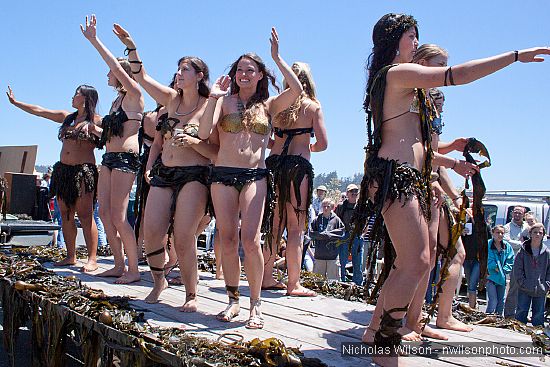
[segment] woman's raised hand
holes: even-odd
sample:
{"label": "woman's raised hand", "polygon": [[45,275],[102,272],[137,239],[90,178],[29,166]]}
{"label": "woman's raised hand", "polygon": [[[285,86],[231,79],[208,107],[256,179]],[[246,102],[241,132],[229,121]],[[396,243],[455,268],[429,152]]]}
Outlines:
{"label": "woman's raised hand", "polygon": [[544,58],[538,55],[550,55],[550,47],[536,47],[534,48],[526,49],[518,51],[518,61],[523,63],[536,62],[543,62]]}
{"label": "woman's raised hand", "polygon": [[271,45],[271,54],[272,58],[276,61],[280,59],[279,52],[279,37],[277,32],[275,28],[273,27],[272,26],[271,33],[270,41]]}
{"label": "woman's raised hand", "polygon": [[113,32],[128,49],[132,49],[136,48],[135,44],[128,31],[127,31],[122,27],[120,25],[115,23],[113,27]]}
{"label": "woman's raised hand", "polygon": [[8,91],[6,93],[8,97],[10,103],[14,104],[16,101],[14,95],[14,94],[10,86],[8,84]]}
{"label": "woman's raised hand", "polygon": [[216,80],[216,81],[212,87],[209,95],[215,98],[219,98],[222,97],[226,95],[229,89],[231,83],[231,79],[228,75],[224,75],[220,77]]}
{"label": "woman's raised hand", "polygon": [[97,22],[95,14],[92,14],[90,18],[86,15],[85,26],[84,26],[80,23],[80,28],[84,36],[89,40],[95,39],[96,37],[96,26]]}

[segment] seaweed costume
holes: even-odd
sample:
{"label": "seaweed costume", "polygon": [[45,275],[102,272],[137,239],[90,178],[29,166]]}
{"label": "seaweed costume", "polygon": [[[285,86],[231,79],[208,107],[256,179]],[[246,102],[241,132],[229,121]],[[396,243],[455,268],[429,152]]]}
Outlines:
{"label": "seaweed costume", "polygon": [[[140,167],[137,174],[136,181],[136,194],[134,204],[134,211],[136,219],[134,229],[136,237],[139,237],[140,228],[141,226],[142,216],[144,212],[146,202],[150,187],[144,176],[145,171],[152,143],[155,138],[145,133],[143,123],[144,118],[149,112],[144,114],[138,134],[138,138],[140,157]],[[157,113],[160,107],[153,111]],[[146,141],[151,142],[146,145]]]}
{"label": "seaweed costume", "polygon": [[[293,207],[297,217],[301,215],[306,215],[305,226],[306,232],[309,221],[309,207],[312,201],[314,172],[310,161],[304,158],[300,155],[288,155],[288,150],[294,136],[305,134],[310,134],[312,138],[314,134],[313,128],[281,129],[275,127],[274,132],[276,136],[283,138],[286,134],[286,138],[280,155],[276,154],[270,155],[265,162],[267,167],[273,175],[274,184],[277,195],[276,199],[279,205],[278,215],[280,224],[275,239],[275,243],[278,244],[284,230],[287,226],[287,219],[285,214],[286,208],[286,203],[291,203],[291,187],[293,186],[297,207]],[[307,177],[308,183],[308,190],[306,198],[301,198],[300,187],[304,177]],[[300,209],[304,200],[305,202],[305,209]],[[266,236],[272,237],[273,233],[266,233]]]}
{"label": "seaweed costume", "polygon": [[[272,218],[275,202],[275,194],[273,176],[269,169],[265,168],[247,168],[220,166],[212,166],[210,174],[210,183],[222,183],[227,186],[232,186],[240,193],[244,186],[252,182],[261,180],[266,178],[267,190],[261,226],[261,233],[271,233]],[[224,132],[236,134],[246,129],[246,130],[259,135],[269,135],[271,131],[271,125],[269,121],[266,117],[256,115],[246,116],[242,103],[239,99],[238,104],[238,112],[224,115],[220,121],[219,126]],[[271,236],[266,236],[264,243],[271,247]]]}
{"label": "seaweed costume", "polygon": [[[140,121],[142,120],[129,119],[126,113],[122,108],[123,96],[118,109],[105,116],[102,121],[102,135],[100,141],[100,146],[103,147],[113,137],[123,137],[124,129],[124,122],[131,120]],[[102,163],[101,164],[111,170],[115,169],[116,170],[128,173],[137,174],[140,166],[139,154],[131,151],[129,152],[108,152],[103,155]]]}
{"label": "seaweed costume", "polygon": [[[65,205],[70,208],[74,207],[79,197],[86,193],[93,193],[94,204],[96,200],[98,173],[95,163],[85,163],[74,165],[70,165],[60,162],[56,162],[53,167],[50,188],[50,198],[55,196],[60,200],[62,200]],[[62,141],[66,140],[85,141],[97,146],[99,143],[99,138],[83,129],[84,125],[77,129],[68,129],[74,122],[78,112],[76,112],[67,116],[59,130],[58,138]]]}
{"label": "seaweed costume", "polygon": [[[371,234],[371,245],[368,252],[367,268],[369,269],[365,286],[365,297],[369,294],[370,286],[373,282],[377,252],[383,244],[384,250],[384,265],[382,273],[370,296],[370,302],[377,296],[380,288],[394,266],[396,253],[383,220],[382,210],[387,203],[394,203],[397,199],[404,204],[415,197],[418,201],[420,213],[428,223],[430,219],[431,192],[430,187],[431,165],[433,153],[431,147],[431,122],[434,116],[434,108],[423,89],[416,89],[414,103],[403,115],[408,112],[418,112],[422,138],[422,142],[425,148],[425,160],[421,171],[406,163],[401,163],[396,160],[378,157],[378,152],[382,145],[382,126],[384,122],[393,119],[382,120],[382,115],[387,74],[390,68],[396,65],[388,65],[379,70],[375,76],[369,90],[370,104],[370,110],[367,110],[367,120],[368,144],[366,148],[366,158],[364,166],[364,176],[361,183],[361,193],[358,200],[353,220],[354,227],[352,237],[358,236],[363,230],[368,219],[374,216],[374,222]],[[383,311],[379,330],[375,333],[374,342],[379,347],[390,347],[400,344],[401,336],[397,331],[401,324],[401,319],[394,319],[391,314],[397,312],[404,312],[408,311],[408,305],[401,307]],[[368,200],[369,187],[374,184],[378,186],[374,196],[374,202]]]}
{"label": "seaweed costume", "polygon": [[[177,199],[182,188],[190,182],[197,181],[208,188],[208,179],[210,168],[202,165],[188,166],[177,166],[173,167],[165,166],[162,162],[162,156],[159,156],[155,162],[151,171],[152,178],[150,182],[150,187],[164,187],[172,189],[172,195],[170,209],[170,219],[168,231],[168,247],[170,244],[170,237],[174,229],[174,217],[177,203]],[[162,136],[171,138],[175,127],[180,121],[175,118],[169,118],[167,114],[162,114],[156,129],[161,132]],[[182,125],[184,134],[194,137],[198,137],[198,125],[191,124]],[[164,255],[164,246],[147,254],[147,258],[160,254]],[[161,272],[165,269],[149,265],[151,270]],[[205,208],[205,213],[207,213],[210,207],[210,196],[209,194],[208,202]]]}

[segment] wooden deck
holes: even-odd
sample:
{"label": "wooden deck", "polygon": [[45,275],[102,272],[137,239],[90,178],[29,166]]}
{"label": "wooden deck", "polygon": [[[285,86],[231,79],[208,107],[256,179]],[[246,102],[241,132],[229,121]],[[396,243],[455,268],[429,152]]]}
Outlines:
{"label": "wooden deck", "polygon": [[[142,301],[151,289],[152,280],[147,267],[141,267],[142,281],[128,285],[115,285],[112,278],[101,278],[78,272],[77,267],[63,268],[53,268],[47,264],[49,268],[62,275],[75,275],[92,288],[101,289],[110,295],[125,295],[133,297],[132,306],[143,312],[149,323],[161,326],[185,327],[189,332],[212,339],[217,339],[226,332],[237,333],[246,339],[275,337],[284,341],[287,346],[300,347],[306,356],[319,358],[330,366],[363,366],[374,365],[369,357],[349,357],[341,355],[341,342],[360,342],[362,333],[370,319],[374,307],[369,305],[320,296],[313,298],[298,298],[285,296],[284,291],[262,291],[262,310],[265,320],[264,330],[248,330],[243,326],[248,317],[249,291],[246,281],[241,283],[241,312],[234,322],[224,323],[217,321],[214,316],[226,306],[227,298],[225,293],[223,280],[215,280],[211,273],[200,273],[198,293],[199,299],[199,311],[195,313],[185,313],[178,311],[185,298],[184,286],[172,286],[164,291],[158,304],[150,305]],[[485,357],[441,357],[437,358],[417,357],[402,357],[403,365],[412,366],[549,366],[550,360],[545,362],[533,357],[508,357],[489,356]],[[474,325],[474,331],[467,333],[447,331],[449,342],[482,342],[487,341],[503,345],[514,342],[530,342],[531,337],[508,330]],[[112,261],[107,258],[101,258],[99,272],[112,267]]]}

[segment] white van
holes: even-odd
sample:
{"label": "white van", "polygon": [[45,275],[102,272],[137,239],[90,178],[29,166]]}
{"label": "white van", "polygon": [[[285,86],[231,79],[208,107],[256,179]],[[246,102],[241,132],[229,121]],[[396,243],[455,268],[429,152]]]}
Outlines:
{"label": "white van", "polygon": [[[544,223],[547,235],[550,229],[549,205],[550,201],[550,192],[544,191],[533,192],[515,191],[488,191],[485,196],[482,202],[483,204],[486,223],[492,227],[496,225],[503,225],[511,221],[513,208],[518,205],[525,207],[527,212],[533,212],[538,222]],[[548,235],[545,240],[548,246]]]}

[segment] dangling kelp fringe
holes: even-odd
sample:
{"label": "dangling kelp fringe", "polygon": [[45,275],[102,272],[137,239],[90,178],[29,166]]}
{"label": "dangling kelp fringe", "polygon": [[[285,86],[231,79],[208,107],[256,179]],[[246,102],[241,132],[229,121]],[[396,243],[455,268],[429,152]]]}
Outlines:
{"label": "dangling kelp fringe", "polygon": [[193,336],[177,328],[158,329],[143,322],[143,315],[130,308],[127,298],[107,296],[102,292],[81,285],[80,281],[74,277],[67,278],[52,273],[33,260],[19,256],[8,256],[0,254],[0,290],[4,312],[3,324],[6,348],[12,361],[17,329],[29,320],[31,321],[32,366],[65,366],[65,341],[70,337],[81,348],[85,366],[112,366],[117,359],[121,366],[135,366],[142,367],[154,365],[187,366],[213,366],[217,365],[246,366],[326,366],[320,360],[307,358],[296,348],[286,348],[280,340],[270,339],[262,341],[255,339],[249,342],[240,342],[230,345]]}
{"label": "dangling kelp fringe", "polygon": [[[459,211],[457,222],[452,229],[451,240],[444,254],[444,262],[440,271],[440,280],[438,281],[436,293],[433,299],[426,317],[424,320],[423,328],[427,325],[434,314],[444,283],[448,278],[450,265],[457,252],[456,245],[463,231],[466,221],[466,210],[469,206],[469,201],[464,189],[461,194],[462,198],[462,204]],[[474,231],[478,243],[486,243],[486,235],[485,220],[483,211],[483,207],[481,202],[486,190],[479,171],[472,176],[472,182],[474,186],[474,205],[473,209],[474,213]],[[490,166],[490,159],[489,154],[485,146],[474,138],[470,138],[464,150],[463,155],[469,163],[477,164],[480,169]],[[480,292],[483,288],[487,274],[488,246],[479,246],[478,253],[478,257],[480,264]],[[478,153],[488,160],[478,164],[469,152]],[[465,189],[469,188],[468,178],[465,179]],[[481,284],[483,278],[483,287]]]}
{"label": "dangling kelp fringe", "polygon": [[143,127],[141,127],[139,131],[138,141],[140,141],[140,168],[138,171],[136,178],[136,189],[134,205],[134,214],[136,219],[134,229],[136,238],[138,238],[142,221],[142,216],[144,212],[146,202],[150,187],[144,175],[150,151],[150,146],[144,145],[142,136],[143,132]]}
{"label": "dangling kelp fringe", "polygon": [[[267,193],[261,225],[261,233],[272,233],[272,221],[275,204],[275,196],[274,181],[272,173],[268,169],[256,168],[244,168],[220,166],[212,166],[210,174],[210,182],[223,184],[227,186],[233,186],[240,193],[244,186],[251,182],[258,181],[266,178]],[[263,244],[272,250],[272,238],[265,236]]]}
{"label": "dangling kelp fringe", "polygon": [[[473,218],[474,222],[473,227],[477,243],[486,243],[486,226],[483,207],[482,200],[486,192],[486,188],[480,172],[482,168],[491,166],[490,156],[488,151],[484,144],[474,138],[470,138],[464,150],[463,154],[467,162],[478,165],[480,171],[472,174],[473,194]],[[488,246],[478,246],[478,258],[480,266],[480,273],[478,287],[480,291],[485,287],[487,272]],[[488,159],[479,164],[471,155],[471,153],[476,153]],[[469,187],[467,178],[465,188]]]}
{"label": "dangling kelp fringe", "polygon": [[55,196],[64,203],[67,207],[72,208],[76,205],[77,199],[86,193],[94,193],[94,204],[96,199],[96,192],[98,177],[98,173],[96,165],[92,163],[85,163],[77,165],[67,165],[58,161],[53,167],[50,189],[50,197]]}
{"label": "dangling kelp fringe", "polygon": [[209,167],[197,165],[196,166],[170,167],[164,165],[160,156],[158,157],[151,171],[152,177],[150,185],[153,187],[166,187],[172,189],[172,195],[170,207],[170,221],[168,231],[168,239],[167,246],[170,247],[170,238],[174,228],[174,217],[176,209],[177,201],[180,192],[185,185],[195,181],[200,183],[207,188],[207,201],[204,212],[205,214],[209,212],[212,205],[208,188],[208,181]]}
{"label": "dangling kelp fringe", "polygon": [[[311,204],[313,191],[313,181],[314,175],[313,168],[310,162],[301,156],[295,155],[271,155],[266,160],[266,166],[273,175],[277,202],[280,206],[277,214],[279,217],[279,228],[276,234],[274,243],[278,244],[287,225],[286,210],[286,203],[292,203],[291,199],[292,195],[291,188],[294,188],[293,193],[296,200],[297,207],[294,207],[295,214],[299,218],[304,215],[305,221],[305,230],[306,232],[309,221],[308,209]],[[308,180],[308,189],[306,198],[302,198],[300,191],[301,184],[304,179]],[[266,237],[272,237],[274,233],[266,233]],[[305,209],[300,209],[300,207],[305,207]]]}
{"label": "dangling kelp fringe", "polygon": [[[394,160],[379,158],[378,152],[382,144],[383,107],[387,73],[393,65],[388,65],[380,70],[375,77],[366,100],[368,143],[366,149],[366,157],[364,167],[364,174],[361,184],[361,190],[353,218],[353,229],[351,241],[362,233],[367,220],[374,215],[375,220],[373,225],[371,243],[367,257],[368,261],[367,266],[368,272],[365,284],[365,294],[370,302],[374,302],[383,283],[392,268],[395,257],[395,251],[384,224],[382,213],[384,207],[392,203],[397,199],[404,204],[415,196],[419,202],[421,213],[428,223],[430,216],[431,192],[430,186],[431,166],[433,154],[431,146],[431,121],[435,115],[435,110],[424,89],[416,89],[416,95],[419,105],[419,120],[423,142],[425,149],[425,158],[421,173],[410,165],[399,163]],[[382,274],[378,279],[374,290],[370,293],[370,288],[374,281],[374,270],[376,266],[376,254],[384,243],[384,264]],[[378,186],[372,203],[369,199],[369,189],[372,186]]]}
{"label": "dangling kelp fringe", "polygon": [[444,250],[444,261],[440,271],[440,278],[437,284],[435,294],[430,305],[426,316],[423,321],[422,331],[434,315],[436,310],[440,295],[443,291],[444,282],[449,278],[449,268],[453,259],[457,252],[456,245],[464,229],[466,221],[466,211],[469,206],[469,201],[464,189],[461,194],[462,198],[462,202],[455,223],[452,227],[450,239],[447,249]]}
{"label": "dangling kelp fringe", "polygon": [[2,177],[0,177],[0,214],[4,220],[7,212],[6,199],[7,191],[8,187],[6,179]]}

